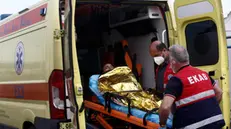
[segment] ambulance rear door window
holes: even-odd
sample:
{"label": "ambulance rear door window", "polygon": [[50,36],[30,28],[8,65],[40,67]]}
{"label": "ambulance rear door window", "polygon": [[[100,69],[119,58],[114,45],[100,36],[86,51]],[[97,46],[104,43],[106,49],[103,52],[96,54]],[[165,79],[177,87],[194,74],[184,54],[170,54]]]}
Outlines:
{"label": "ambulance rear door window", "polygon": [[217,32],[217,28],[215,23],[211,20],[205,20],[207,21],[195,22],[187,25],[185,30],[187,46],[187,49],[189,53],[190,59],[190,63],[192,66],[196,66],[213,65],[217,63],[219,59],[218,37]]}

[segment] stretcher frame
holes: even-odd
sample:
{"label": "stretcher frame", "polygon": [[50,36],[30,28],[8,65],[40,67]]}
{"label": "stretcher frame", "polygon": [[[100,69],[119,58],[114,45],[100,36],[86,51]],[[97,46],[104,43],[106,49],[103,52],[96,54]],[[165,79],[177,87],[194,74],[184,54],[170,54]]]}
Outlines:
{"label": "stretcher frame", "polygon": [[[139,118],[136,117],[131,115],[129,116],[125,113],[117,111],[118,110],[111,109],[110,114],[106,109],[105,111],[105,107],[103,105],[99,104],[89,101],[85,100],[84,103],[85,108],[88,108],[101,113],[118,119],[122,120],[127,122],[138,126],[141,127],[148,129],[157,129],[159,128],[159,124],[148,121],[145,122],[148,124],[144,125],[143,123],[143,119]],[[108,129],[112,129],[113,127],[104,120],[105,119],[101,116],[97,115],[96,118],[96,119],[104,128]]]}

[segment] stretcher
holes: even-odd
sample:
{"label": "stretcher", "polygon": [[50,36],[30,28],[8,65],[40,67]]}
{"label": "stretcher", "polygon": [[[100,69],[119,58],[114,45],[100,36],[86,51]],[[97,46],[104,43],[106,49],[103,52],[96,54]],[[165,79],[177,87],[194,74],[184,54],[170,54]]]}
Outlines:
{"label": "stretcher", "polygon": [[[119,105],[109,100],[99,92],[98,87],[98,81],[99,75],[92,75],[89,80],[89,86],[91,90],[96,96],[99,102],[99,103],[88,101],[86,99],[84,103],[85,107],[86,108],[91,109],[102,114],[110,116],[127,122],[138,126],[141,127],[151,129],[160,127],[159,126],[159,116],[155,111],[158,109],[153,109],[152,111],[146,112],[136,108],[131,108],[129,104],[129,106],[125,106]],[[103,117],[102,115],[97,115],[96,118],[102,125],[105,128],[112,128]],[[167,127],[170,128],[172,127],[172,118],[170,115],[169,117],[166,124]]]}

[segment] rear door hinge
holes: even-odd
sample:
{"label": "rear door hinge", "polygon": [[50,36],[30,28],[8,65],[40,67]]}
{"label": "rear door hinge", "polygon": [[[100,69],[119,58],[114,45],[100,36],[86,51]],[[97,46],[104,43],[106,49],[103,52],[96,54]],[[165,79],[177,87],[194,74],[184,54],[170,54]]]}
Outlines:
{"label": "rear door hinge", "polygon": [[64,37],[65,33],[65,31],[63,30],[55,29],[54,32],[54,37],[55,39],[59,39],[63,37]]}

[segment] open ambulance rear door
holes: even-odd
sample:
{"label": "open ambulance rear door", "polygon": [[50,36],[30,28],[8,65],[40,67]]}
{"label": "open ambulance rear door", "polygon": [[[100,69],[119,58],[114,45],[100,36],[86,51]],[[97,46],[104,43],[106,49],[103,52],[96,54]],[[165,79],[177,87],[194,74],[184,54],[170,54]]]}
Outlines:
{"label": "open ambulance rear door", "polygon": [[83,110],[83,93],[80,76],[78,63],[77,62],[76,44],[75,34],[74,17],[74,13],[76,1],[74,0],[65,0],[64,22],[64,28],[65,32],[64,36],[63,49],[64,72],[65,86],[67,87],[68,97],[70,101],[70,110],[72,118],[71,119],[72,123],[72,127],[75,129],[84,129],[86,128],[84,111]]}
{"label": "open ambulance rear door", "polygon": [[225,128],[230,128],[230,117],[229,84],[229,75],[228,62],[227,47],[223,17],[222,10],[221,0],[175,0],[174,6],[176,25],[177,23],[177,35],[178,43],[186,47],[189,53],[190,57],[190,63],[191,65],[207,71],[211,77],[215,79],[223,90],[223,95],[222,101],[220,105],[223,112],[224,117],[226,124]]}

